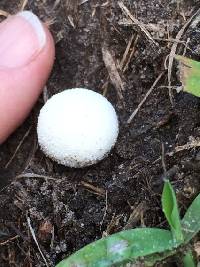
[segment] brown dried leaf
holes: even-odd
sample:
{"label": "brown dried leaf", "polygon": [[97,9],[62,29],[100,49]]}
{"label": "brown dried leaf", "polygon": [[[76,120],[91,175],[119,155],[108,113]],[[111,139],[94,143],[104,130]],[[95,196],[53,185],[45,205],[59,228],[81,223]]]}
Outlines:
{"label": "brown dried leaf", "polygon": [[111,82],[113,85],[117,90],[118,97],[119,97],[122,101],[123,97],[122,91],[124,91],[124,85],[120,75],[118,69],[116,62],[110,51],[109,51],[105,45],[102,46],[102,51],[103,59],[109,75]]}
{"label": "brown dried leaf", "polygon": [[53,230],[53,226],[51,222],[47,220],[48,221],[44,221],[40,224],[39,229],[39,231],[38,235],[39,239],[44,240],[44,241],[49,239],[51,235]]}

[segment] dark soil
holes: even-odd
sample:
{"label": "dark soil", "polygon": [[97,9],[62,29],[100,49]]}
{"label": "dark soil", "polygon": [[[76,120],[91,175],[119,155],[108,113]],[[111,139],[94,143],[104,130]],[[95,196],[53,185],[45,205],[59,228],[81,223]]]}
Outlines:
{"label": "dark soil", "polygon": [[[0,197],[0,266],[41,267],[45,264],[31,235],[28,223],[29,218],[41,248],[50,266],[54,266],[59,261],[92,241],[121,230],[138,226],[167,227],[161,208],[160,200],[164,175],[163,160],[177,195],[182,214],[200,190],[200,153],[198,146],[175,153],[175,148],[189,142],[191,138],[198,139],[200,132],[200,103],[199,99],[183,92],[179,93],[173,90],[173,106],[170,101],[167,77],[167,73],[164,69],[164,63],[171,50],[172,41],[185,22],[195,13],[199,6],[198,1],[145,0],[123,1],[127,8],[139,21],[144,23],[158,45],[154,44],[136,25],[127,25],[126,18],[116,0],[102,1],[89,0],[78,6],[79,0],[49,0],[37,1],[29,0],[26,9],[32,10],[44,21],[49,23],[56,42],[56,60],[52,74],[47,84],[48,97],[67,88],[86,87],[103,93],[109,77],[102,56],[102,47],[106,46],[117,63],[121,60],[131,37],[135,39],[135,51],[126,70],[121,76],[124,82],[123,101],[119,99],[116,88],[109,82],[106,95],[116,108],[120,123],[120,134],[116,145],[111,154],[99,164],[83,169],[70,169],[57,164],[46,157],[37,146],[36,128],[37,116],[44,100],[42,95],[26,122],[0,147],[0,182],[1,186]],[[177,51],[195,59],[200,59],[199,37],[200,39],[199,23],[195,27],[186,29],[181,40],[187,42],[186,50],[183,44],[178,44]],[[127,123],[128,118],[137,107],[162,70],[164,75],[129,126]],[[0,9],[13,14],[19,10],[22,1],[0,0]],[[172,86],[180,86],[177,73],[178,69],[175,62],[172,72]],[[21,142],[21,145],[11,161],[10,160]]]}

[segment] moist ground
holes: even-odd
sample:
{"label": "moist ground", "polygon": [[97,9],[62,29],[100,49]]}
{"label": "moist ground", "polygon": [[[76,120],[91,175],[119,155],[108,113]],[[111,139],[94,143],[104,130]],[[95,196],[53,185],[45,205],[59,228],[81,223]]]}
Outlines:
{"label": "moist ground", "polygon": [[[178,32],[186,22],[198,9],[198,1],[123,0],[123,2],[133,16],[143,23],[153,39],[149,38],[141,29],[141,25],[132,25],[115,0],[101,1],[88,0],[81,4],[79,0],[41,1],[29,0],[25,8],[34,12],[49,25],[56,43],[56,59],[52,74],[46,86],[45,93],[41,96],[27,120],[0,148],[0,182],[1,186],[0,197],[0,267],[19,266],[41,267],[45,264],[31,235],[29,220],[49,266],[53,266],[66,256],[95,240],[118,231],[138,226],[159,227],[167,227],[161,208],[160,200],[165,169],[176,191],[182,215],[200,190],[200,156],[197,142],[189,149],[185,147],[177,153],[177,147],[198,139],[200,131],[199,99],[183,92],[177,93],[175,89],[172,90],[173,97],[170,102],[167,74],[164,66]],[[82,169],[70,169],[57,164],[45,156],[40,150],[37,143],[36,128],[38,113],[46,98],[65,89],[75,87],[86,87],[105,94],[116,108],[120,123],[120,134],[116,145],[109,156],[97,165]],[[188,26],[184,32],[181,41],[177,46],[177,52],[198,60],[200,55],[199,38],[199,22],[194,26]],[[118,69],[124,87],[122,100],[119,96],[120,83],[113,85],[109,77],[109,66],[105,67],[105,60],[102,55],[102,47],[111,55],[116,65],[119,65],[130,42],[132,47],[128,50],[123,70]],[[22,1],[1,0],[0,9],[13,14],[20,10]],[[127,121],[132,113],[138,106],[161,72],[163,76],[129,125]],[[177,88],[180,84],[177,65],[175,61],[172,71],[171,84]],[[174,267],[173,259],[168,259]]]}

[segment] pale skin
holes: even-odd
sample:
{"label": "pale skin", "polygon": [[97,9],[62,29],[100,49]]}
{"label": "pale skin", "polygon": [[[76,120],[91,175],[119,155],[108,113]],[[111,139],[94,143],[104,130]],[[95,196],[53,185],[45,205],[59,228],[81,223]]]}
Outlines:
{"label": "pale skin", "polygon": [[55,55],[55,50],[53,38],[48,28],[43,24],[30,12],[25,13],[25,19],[23,15],[10,16],[0,24],[0,105],[0,144],[6,141],[9,136],[15,131],[17,127],[21,125],[30,112],[42,92],[52,69]]}

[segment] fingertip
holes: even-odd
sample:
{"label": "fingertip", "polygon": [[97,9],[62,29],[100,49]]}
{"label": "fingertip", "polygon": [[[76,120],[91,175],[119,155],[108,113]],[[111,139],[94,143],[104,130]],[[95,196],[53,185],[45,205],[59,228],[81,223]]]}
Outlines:
{"label": "fingertip", "polygon": [[53,38],[48,28],[32,13],[26,10],[25,13],[18,14],[15,16],[0,24],[0,43],[1,41],[0,54],[1,59],[0,66],[0,143],[4,142],[9,135],[22,123],[29,113],[43,89],[50,74],[53,64],[55,56],[55,48]]}

